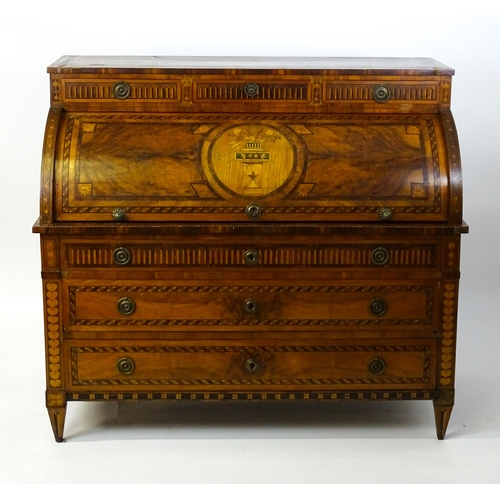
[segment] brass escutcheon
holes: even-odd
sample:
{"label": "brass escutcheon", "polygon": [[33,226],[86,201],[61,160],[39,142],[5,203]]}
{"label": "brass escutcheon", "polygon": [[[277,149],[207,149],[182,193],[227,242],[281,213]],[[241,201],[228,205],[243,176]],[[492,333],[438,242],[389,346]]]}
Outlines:
{"label": "brass escutcheon", "polygon": [[368,366],[369,371],[373,374],[376,375],[382,374],[385,371],[386,365],[385,361],[379,358],[374,358],[369,361]]}
{"label": "brass escutcheon", "polygon": [[244,302],[244,308],[245,312],[253,314],[258,312],[260,308],[260,304],[259,303],[256,299],[250,298]]}
{"label": "brass escutcheon", "polygon": [[245,213],[249,219],[254,220],[258,219],[262,214],[262,209],[260,205],[256,204],[251,204],[246,207],[245,212]]}
{"label": "brass escutcheon", "polygon": [[254,358],[251,358],[245,361],[245,368],[248,372],[253,373],[257,372],[261,369],[261,365],[260,361]]}
{"label": "brass escutcheon", "polygon": [[260,259],[260,255],[258,251],[253,249],[250,249],[244,252],[244,260],[247,265],[254,265],[258,263]]}

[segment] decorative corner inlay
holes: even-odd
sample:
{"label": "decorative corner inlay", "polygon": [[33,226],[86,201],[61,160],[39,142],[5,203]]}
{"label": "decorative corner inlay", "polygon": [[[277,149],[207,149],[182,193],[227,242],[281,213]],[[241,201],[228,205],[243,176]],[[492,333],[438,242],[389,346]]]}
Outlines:
{"label": "decorative corner inlay", "polygon": [[82,131],[85,133],[95,133],[96,129],[96,124],[94,123],[82,123]]}
{"label": "decorative corner inlay", "polygon": [[446,282],[444,285],[444,291],[441,348],[440,371],[440,385],[447,386],[452,383],[452,379],[454,356],[453,357],[455,334],[455,321],[457,290],[457,285],[453,282]]}
{"label": "decorative corner inlay", "polygon": [[456,266],[457,254],[457,243],[454,241],[448,241],[446,245],[445,256],[445,264],[447,268],[455,268]]}
{"label": "decorative corner inlay", "polygon": [[65,406],[66,404],[66,397],[64,392],[60,391],[48,391],[46,395],[46,403],[47,407],[58,407]]}
{"label": "decorative corner inlay", "polygon": [[322,82],[319,80],[313,82],[313,104],[317,105],[322,104],[321,94],[322,86]]}
{"label": "decorative corner inlay", "polygon": [[59,102],[60,100],[60,81],[58,80],[54,80],[52,86],[52,98],[53,102]]}
{"label": "decorative corner inlay", "polygon": [[192,79],[183,78],[182,81],[182,102],[185,104],[192,104]]}
{"label": "decorative corner inlay", "polygon": [[47,338],[48,362],[48,377],[49,387],[54,388],[60,388],[62,383],[61,380],[60,335],[59,310],[59,299],[58,284],[53,282],[47,282],[45,288],[46,324],[47,328],[46,332]]}
{"label": "decorative corner inlay", "polygon": [[442,89],[442,102],[445,104],[449,104],[450,100],[451,89],[451,85],[447,82],[443,84]]}

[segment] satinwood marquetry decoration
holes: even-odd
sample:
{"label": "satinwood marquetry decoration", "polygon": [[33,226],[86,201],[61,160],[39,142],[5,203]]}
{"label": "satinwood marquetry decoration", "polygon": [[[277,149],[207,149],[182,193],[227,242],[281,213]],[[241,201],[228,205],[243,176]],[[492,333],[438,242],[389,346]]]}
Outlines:
{"label": "satinwood marquetry decoration", "polygon": [[67,401],[210,401],[261,400],[269,402],[323,400],[433,400],[438,438],[444,437],[453,405],[461,234],[469,230],[462,220],[462,194],[459,145],[450,106],[452,69],[432,59],[117,57],[66,56],[50,65],[50,103],[42,156],[40,217],[33,229],[41,238],[47,377],[46,402],[56,441],[62,441]]}

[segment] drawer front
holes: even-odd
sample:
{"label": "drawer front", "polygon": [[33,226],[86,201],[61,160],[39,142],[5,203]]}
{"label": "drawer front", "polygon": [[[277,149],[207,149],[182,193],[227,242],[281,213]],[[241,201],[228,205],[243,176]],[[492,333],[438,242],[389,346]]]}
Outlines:
{"label": "drawer front", "polygon": [[266,244],[262,239],[243,245],[229,243],[224,245],[198,244],[159,243],[128,241],[110,243],[93,241],[87,243],[66,241],[63,245],[63,264],[65,269],[83,269],[91,267],[113,269],[139,268],[212,267],[252,267],[256,269],[263,267],[325,267],[340,268],[349,267],[370,269],[393,268],[414,268],[433,269],[437,268],[438,245],[426,243],[381,242],[368,244],[359,242],[344,244],[317,244],[303,245],[281,244]]}
{"label": "drawer front", "polygon": [[323,221],[340,222],[448,222],[448,167],[441,119],[440,115],[416,116],[375,115],[354,118],[334,115],[312,116],[290,115],[274,119],[263,116],[219,115],[133,115],[122,117],[115,115],[63,114],[56,161],[56,219],[60,221],[101,221],[136,222],[147,221],[274,222],[278,221],[297,222]]}
{"label": "drawer front", "polygon": [[395,282],[391,285],[346,283],[332,284],[314,283],[296,286],[287,282],[274,286],[262,283],[243,286],[233,283],[199,285],[183,282],[162,286],[155,283],[134,282],[106,284],[77,282],[68,282],[69,322],[70,327],[163,327],[199,329],[214,327],[221,329],[239,327],[245,329],[287,327],[299,329],[313,327],[348,326],[377,327],[426,326],[430,328],[433,323],[435,305],[433,301],[434,285],[427,283],[420,284]]}
{"label": "drawer front", "polygon": [[68,383],[69,390],[123,391],[129,388],[136,390],[204,390],[208,391],[229,390],[273,390],[402,389],[427,389],[435,386],[436,343],[431,339],[407,339],[404,344],[390,341],[382,343],[373,341],[301,344],[212,345],[197,343],[186,344],[150,343],[138,345],[130,343],[89,341],[69,342],[66,347],[71,365],[67,372],[70,376]]}
{"label": "drawer front", "polygon": [[449,103],[449,83],[441,77],[395,79],[382,76],[363,77],[340,77],[288,75],[284,78],[277,75],[266,75],[260,74],[239,76],[178,74],[179,75],[126,75],[95,78],[88,76],[84,78],[71,76],[53,77],[53,96],[55,102],[63,102],[66,109],[75,111],[102,110],[138,110],[184,112],[193,110],[218,112],[241,110],[249,112],[265,112],[297,110],[308,113],[320,109],[330,112],[408,112],[409,107],[431,110],[435,110],[441,102]]}

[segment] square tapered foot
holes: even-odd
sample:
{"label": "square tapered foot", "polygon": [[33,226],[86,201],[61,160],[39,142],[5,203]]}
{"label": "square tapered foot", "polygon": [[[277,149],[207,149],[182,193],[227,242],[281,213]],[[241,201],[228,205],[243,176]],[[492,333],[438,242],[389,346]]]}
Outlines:
{"label": "square tapered foot", "polygon": [[63,437],[64,427],[66,412],[66,406],[62,407],[49,407],[47,408],[54,435],[56,442],[63,442]]}
{"label": "square tapered foot", "polygon": [[434,403],[434,408],[436,428],[437,436],[439,440],[444,439],[451,414],[454,405],[445,405],[439,404],[436,400]]}

